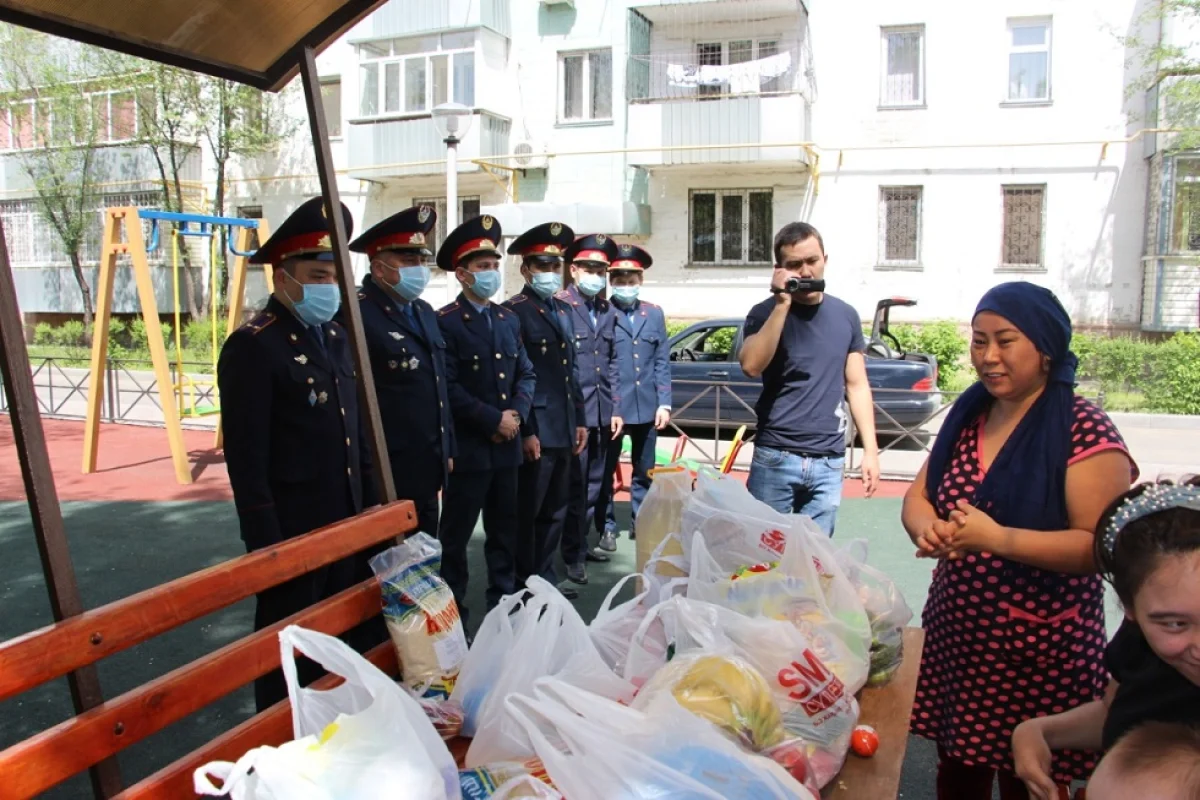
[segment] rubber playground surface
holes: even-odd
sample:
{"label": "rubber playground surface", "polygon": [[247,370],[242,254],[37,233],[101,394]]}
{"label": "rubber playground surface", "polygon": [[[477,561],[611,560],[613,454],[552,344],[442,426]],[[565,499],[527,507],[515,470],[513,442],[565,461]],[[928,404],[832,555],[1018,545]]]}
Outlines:
{"label": "rubber playground surface", "polygon": [[[163,428],[102,424],[97,473],[81,474],[83,422],[47,419],[43,421],[73,560],[85,607],[95,607],[244,554],[222,455],[213,449],[212,430],[184,430],[194,483],[183,486],[176,483]],[[0,642],[52,622],[10,425],[5,414],[0,417],[0,609]],[[104,695],[111,698],[251,632],[254,602],[249,599],[105,660],[98,667]],[[863,499],[859,481],[847,480],[836,539],[867,538],[871,562],[893,577],[918,615],[927,590],[931,564],[912,558],[912,547],[899,525],[900,498],[907,484],[886,483],[874,499]],[[119,759],[126,782],[130,784],[254,714],[251,690],[242,689],[125,751]],[[0,749],[72,716],[65,678],[0,703]],[[613,583],[634,569],[634,544],[622,535],[614,558],[609,564],[589,564],[589,584],[581,588],[577,609],[590,621]],[[911,736],[900,796],[908,798],[933,797],[933,746]],[[73,779],[44,796],[66,800],[92,796],[86,776]],[[482,531],[472,541],[471,574],[483,576]],[[628,495],[618,495],[617,516],[622,529],[629,527]],[[483,611],[482,582],[473,585],[468,606]]]}

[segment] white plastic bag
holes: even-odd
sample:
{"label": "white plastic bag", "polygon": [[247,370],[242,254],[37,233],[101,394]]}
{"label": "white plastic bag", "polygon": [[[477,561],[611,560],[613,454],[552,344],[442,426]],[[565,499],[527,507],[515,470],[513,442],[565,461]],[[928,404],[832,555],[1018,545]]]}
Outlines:
{"label": "white plastic bag", "polygon": [[571,800],[764,800],[816,800],[776,763],[741,750],[710,725],[699,720],[678,706],[665,705],[652,717],[561,682],[539,681],[534,697],[511,695],[506,702],[511,716],[522,725],[557,788]]}
{"label": "white plastic bag", "polygon": [[873,687],[885,686],[894,676],[903,659],[903,629],[912,619],[913,613],[895,583],[884,573],[867,564],[867,543],[864,538],[849,541],[836,555],[839,563],[857,592],[867,614],[871,631],[870,666],[867,685]]}
{"label": "white plastic bag", "polygon": [[858,703],[846,686],[815,652],[814,643],[799,629],[785,620],[747,617],[723,607],[703,602],[677,597],[669,601],[676,653],[681,655],[696,650],[712,653],[731,653],[748,662],[767,680],[781,714],[784,728],[791,734],[805,740],[813,749],[807,754],[819,785],[823,786],[837,774],[844,760],[859,713]]}
{"label": "white plastic bag", "polygon": [[484,618],[464,661],[450,698],[464,709],[464,717],[461,730],[464,737],[473,738],[476,733],[484,701],[500,676],[498,668],[511,651],[516,634],[514,622],[518,623],[525,617],[514,617],[513,612],[521,605],[522,595],[517,593],[502,597],[498,604]]}
{"label": "white plastic bag", "polygon": [[505,711],[504,700],[511,692],[531,692],[534,681],[544,676],[554,675],[604,696],[627,701],[633,697],[634,687],[611,671],[592,642],[586,625],[572,604],[551,584],[537,576],[531,576],[527,583],[530,595],[514,614],[514,639],[503,659],[489,666],[498,675],[479,708],[477,728],[464,762],[468,768],[493,762],[519,760],[534,754],[532,747],[520,728]]}
{"label": "white plastic bag", "polygon": [[[824,663],[834,671],[853,695],[864,685],[867,679],[870,630],[866,615],[856,594],[846,594],[853,589],[838,568],[836,576],[818,568],[819,561],[809,554],[804,533],[789,528],[785,535],[785,548],[781,560],[775,563],[759,565],[730,574],[723,571],[709,553],[701,534],[696,534],[691,548],[692,561],[687,593],[689,599],[713,603],[747,616],[789,621],[803,633]],[[833,584],[838,584],[837,604],[841,612],[836,615],[828,600]],[[831,556],[824,560],[836,566]]]}
{"label": "white plastic bag", "polygon": [[[337,638],[291,625],[280,633],[282,665],[291,700],[295,740],[278,748],[263,747],[249,751],[234,766],[222,761],[200,767],[193,775],[197,793],[228,796],[243,800],[368,800],[383,796],[413,800],[459,800],[461,795],[455,761],[416,701],[397,683]],[[345,680],[341,685],[325,691],[299,687],[295,662],[296,650]],[[218,790],[208,776],[224,777],[224,785]]]}
{"label": "white plastic bag", "polygon": [[[647,566],[647,571],[640,576],[636,574],[627,575],[618,581],[609,592],[588,629],[594,644],[607,665],[616,673],[623,675],[628,654],[634,637],[638,632],[641,623],[651,608],[676,593],[686,589],[687,578],[670,578],[663,580],[653,572],[656,562],[667,561],[662,558],[653,558]],[[614,600],[628,581],[639,577],[643,579],[643,590],[628,601],[614,607]]]}
{"label": "white plastic bag", "polygon": [[639,509],[636,521],[637,534],[636,549],[637,572],[644,572],[651,559],[664,555],[670,559],[659,565],[665,578],[686,576],[686,559],[669,560],[681,554],[681,541],[671,535],[682,533],[681,516],[683,507],[692,490],[692,476],[688,469],[673,465],[651,469],[651,485]]}

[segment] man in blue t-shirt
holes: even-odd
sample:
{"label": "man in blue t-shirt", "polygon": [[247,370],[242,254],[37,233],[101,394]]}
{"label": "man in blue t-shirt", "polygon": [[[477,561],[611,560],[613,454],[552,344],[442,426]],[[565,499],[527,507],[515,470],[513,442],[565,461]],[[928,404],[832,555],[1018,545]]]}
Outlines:
{"label": "man in blue t-shirt", "polygon": [[[879,469],[873,405],[864,359],[865,344],[859,316],[851,306],[823,291],[827,258],[819,231],[805,222],[785,224],[774,239],[775,268],[771,283],[772,296],[752,308],[745,322],[739,360],[745,375],[763,378],[763,390],[756,408],[758,421],[748,488],[752,495],[782,513],[800,513],[811,517],[828,535],[832,535],[841,498],[847,423],[843,402],[846,398],[864,447],[862,478],[868,498],[877,488]],[[786,290],[787,281],[794,278],[812,282],[791,293]]]}

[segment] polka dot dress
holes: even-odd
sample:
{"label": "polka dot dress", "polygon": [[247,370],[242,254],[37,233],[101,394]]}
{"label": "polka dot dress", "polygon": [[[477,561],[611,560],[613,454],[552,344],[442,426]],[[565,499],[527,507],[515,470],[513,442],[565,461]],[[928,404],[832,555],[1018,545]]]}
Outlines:
{"label": "polka dot dress", "polygon": [[[938,561],[922,618],[927,636],[911,723],[912,732],[939,743],[951,758],[966,764],[1011,769],[1010,743],[1014,727],[1028,718],[1061,712],[1101,696],[1108,680],[1102,661],[1106,643],[1102,582],[1098,576],[1076,576],[1042,570],[985,553],[973,553],[956,562]],[[938,492],[935,507],[944,519],[959,499],[970,499],[984,478],[979,451],[983,419],[964,429]],[[1110,448],[1128,451],[1108,416],[1082,397],[1075,398],[1071,464]],[[1096,753],[1069,751],[1055,753],[1054,776],[1059,782],[1087,778],[1095,764]]]}

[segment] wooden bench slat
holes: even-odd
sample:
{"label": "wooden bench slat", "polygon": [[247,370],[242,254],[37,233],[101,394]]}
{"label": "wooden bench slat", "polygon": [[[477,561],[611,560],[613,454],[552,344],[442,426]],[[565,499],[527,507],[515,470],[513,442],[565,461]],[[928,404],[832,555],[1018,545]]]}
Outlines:
{"label": "wooden bench slat", "polygon": [[[234,762],[249,750],[263,745],[278,746],[293,738],[290,700],[284,700],[247,720],[208,743],[166,766],[114,797],[110,800],[172,800],[193,796],[193,774],[196,769],[210,762],[220,760]],[[389,641],[374,648],[366,654],[366,658],[389,675],[397,676],[399,667],[394,648]],[[342,684],[342,677],[334,675],[325,675],[309,687],[326,690]]]}
{"label": "wooden bench slat", "polygon": [[0,644],[0,702],[16,695],[286,581],[417,528],[414,503],[405,500],[367,511],[357,516],[169,582]]}
{"label": "wooden bench slat", "polygon": [[5,797],[25,798],[34,796],[206,706],[280,666],[279,632],[290,623],[336,636],[381,613],[381,595],[377,579],[371,578],[269,627],[245,637],[0,752],[0,785],[5,787]]}

